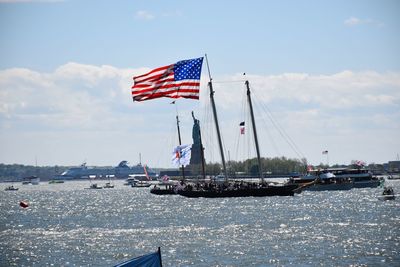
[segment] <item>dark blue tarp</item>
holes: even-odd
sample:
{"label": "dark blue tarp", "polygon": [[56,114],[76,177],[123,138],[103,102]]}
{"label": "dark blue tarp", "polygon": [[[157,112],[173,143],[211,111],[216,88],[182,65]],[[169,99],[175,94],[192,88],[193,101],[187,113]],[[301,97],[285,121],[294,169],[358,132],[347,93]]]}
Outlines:
{"label": "dark blue tarp", "polygon": [[161,256],[160,249],[159,247],[158,251],[153,253],[134,258],[122,263],[114,266],[116,267],[162,267]]}

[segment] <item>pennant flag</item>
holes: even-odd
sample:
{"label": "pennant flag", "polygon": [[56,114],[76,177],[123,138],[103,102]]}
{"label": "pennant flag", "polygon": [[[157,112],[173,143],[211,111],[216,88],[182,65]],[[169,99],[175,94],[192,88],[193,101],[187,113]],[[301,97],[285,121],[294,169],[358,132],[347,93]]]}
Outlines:
{"label": "pennant flag", "polygon": [[160,248],[158,248],[158,251],[153,253],[137,257],[127,261],[114,266],[115,267],[162,267],[161,252]]}
{"label": "pennant flag", "polygon": [[172,164],[177,167],[182,166],[186,166],[190,164],[191,153],[191,149],[192,145],[181,145],[174,148],[172,159]]}
{"label": "pennant flag", "polygon": [[326,151],[322,151],[322,154],[328,154],[328,150],[324,150]]}
{"label": "pennant flag", "polygon": [[241,134],[245,134],[245,122],[241,122],[240,125],[240,132]]}
{"label": "pennant flag", "polygon": [[151,99],[163,97],[176,98],[181,98],[199,99],[200,80],[203,57],[194,59],[183,60],[176,63],[155,69],[146,74],[133,77],[134,83],[132,87],[132,93],[133,101],[143,101]]}

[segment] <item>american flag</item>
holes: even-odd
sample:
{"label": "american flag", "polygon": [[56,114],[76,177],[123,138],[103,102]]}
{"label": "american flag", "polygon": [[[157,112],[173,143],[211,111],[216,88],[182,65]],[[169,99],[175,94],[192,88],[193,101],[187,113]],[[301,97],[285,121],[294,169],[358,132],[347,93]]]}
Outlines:
{"label": "american flag", "polygon": [[200,80],[203,57],[194,59],[183,60],[176,63],[155,69],[146,74],[133,77],[134,83],[132,87],[132,93],[133,101],[143,101],[151,99],[163,97],[176,98],[181,98],[199,99]]}
{"label": "american flag", "polygon": [[241,134],[245,134],[245,122],[242,122],[239,124],[240,128],[240,132]]}

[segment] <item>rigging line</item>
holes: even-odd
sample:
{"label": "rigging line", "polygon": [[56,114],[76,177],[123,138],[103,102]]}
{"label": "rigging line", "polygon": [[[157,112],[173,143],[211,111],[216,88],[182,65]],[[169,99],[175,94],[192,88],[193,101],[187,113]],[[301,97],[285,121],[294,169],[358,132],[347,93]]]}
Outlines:
{"label": "rigging line", "polygon": [[[162,157],[164,159],[163,161],[165,162],[165,156],[167,160],[168,162],[169,158],[169,150],[173,151],[172,150],[173,147],[176,147],[178,136],[176,128],[176,118],[175,118],[169,123],[169,130],[167,135],[165,136],[164,134],[164,140],[163,144],[166,144],[166,146],[162,146],[162,149],[158,155],[157,162],[160,163]],[[175,105],[176,113],[178,115],[178,111],[176,106]],[[169,103],[172,104],[172,103],[173,102]]]}
{"label": "rigging line", "polygon": [[[263,123],[264,126],[265,124],[265,130],[268,136],[268,140],[270,140],[270,144],[271,143],[274,150],[276,154],[277,154],[280,156],[282,155],[272,134],[270,130],[269,129],[267,121],[264,116],[261,115],[260,117]],[[255,108],[260,111],[262,111],[262,110],[258,101],[255,101]],[[262,112],[259,113],[262,114]]]}
{"label": "rigging line", "polygon": [[[170,126],[168,127],[169,129],[167,136],[165,136],[163,144],[167,144],[163,146],[162,145],[162,149],[158,155],[157,163],[158,162],[160,162],[160,158],[162,157],[164,158],[166,157],[168,163],[169,159],[170,159],[169,155],[169,150],[173,151],[172,150],[173,147],[176,147],[177,141],[176,143],[177,137],[176,124],[175,126],[176,121],[171,120],[171,123],[169,123]],[[165,162],[165,158],[163,161]]]}
{"label": "rigging line", "polygon": [[300,159],[305,158],[304,155],[295,143],[290,137],[284,130],[282,126],[280,126],[279,122],[275,119],[271,112],[265,103],[261,103],[263,104],[261,105],[264,109],[269,117],[271,121],[276,128],[280,134],[284,139],[297,155],[299,158]]}
{"label": "rigging line", "polygon": [[246,81],[244,80],[227,81],[217,81],[213,80],[214,85],[216,83],[222,84],[231,83],[243,83]]}
{"label": "rigging line", "polygon": [[300,159],[302,158],[301,152],[297,147],[295,144],[286,133],[282,127],[279,124],[270,111],[267,107],[265,107],[268,112],[269,113],[267,113],[271,121],[281,136],[287,143]]}
{"label": "rigging line", "polygon": [[209,162],[214,162],[214,147],[213,137],[214,131],[212,125],[213,119],[212,121],[211,105],[210,101],[205,101],[204,118],[203,126],[204,132],[204,141],[205,149],[207,157],[209,157]]}
{"label": "rigging line", "polygon": [[[243,138],[241,132],[240,128],[240,124],[235,123],[235,127],[238,127],[239,125],[239,131],[237,131],[237,133],[236,138],[237,136],[236,142],[237,140],[236,144],[235,149],[236,147],[235,159],[238,160],[241,158],[244,158],[245,154],[241,155],[239,153],[240,145],[244,142],[240,142],[242,138],[243,139],[246,140],[246,125],[247,127],[246,122],[247,118],[246,117],[246,95],[245,91],[242,91],[241,104],[240,122],[245,122],[244,129],[244,134]],[[240,151],[245,151],[245,145],[243,145],[243,149]],[[235,132],[237,129],[238,128],[235,128]]]}

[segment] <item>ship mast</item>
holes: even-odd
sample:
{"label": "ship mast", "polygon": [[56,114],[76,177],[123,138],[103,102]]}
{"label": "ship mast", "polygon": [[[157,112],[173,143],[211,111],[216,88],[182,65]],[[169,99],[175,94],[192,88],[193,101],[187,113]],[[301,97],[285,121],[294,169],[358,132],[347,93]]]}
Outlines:
{"label": "ship mast", "polygon": [[249,105],[251,118],[253,131],[256,149],[258,163],[258,167],[259,175],[261,179],[262,182],[264,182],[264,180],[262,170],[261,160],[259,146],[257,134],[255,121],[251,97],[250,89],[248,80],[245,81],[245,82],[247,89],[247,97]]}
{"label": "ship mast", "polygon": [[[180,128],[179,123],[179,119],[178,115],[176,115],[177,127],[178,133],[179,145],[182,145],[181,139]],[[185,180],[185,176],[184,167],[182,164],[181,168],[182,172],[182,180]]]}
{"label": "ship mast", "polygon": [[205,55],[206,59],[207,66],[210,80],[208,84],[209,85],[210,93],[210,97],[213,113],[217,134],[219,147],[221,158],[223,166],[223,170],[226,182],[228,178],[224,154],[221,137],[218,121],[215,103],[214,98],[214,93],[212,85],[212,80],[209,67],[207,55]]}

